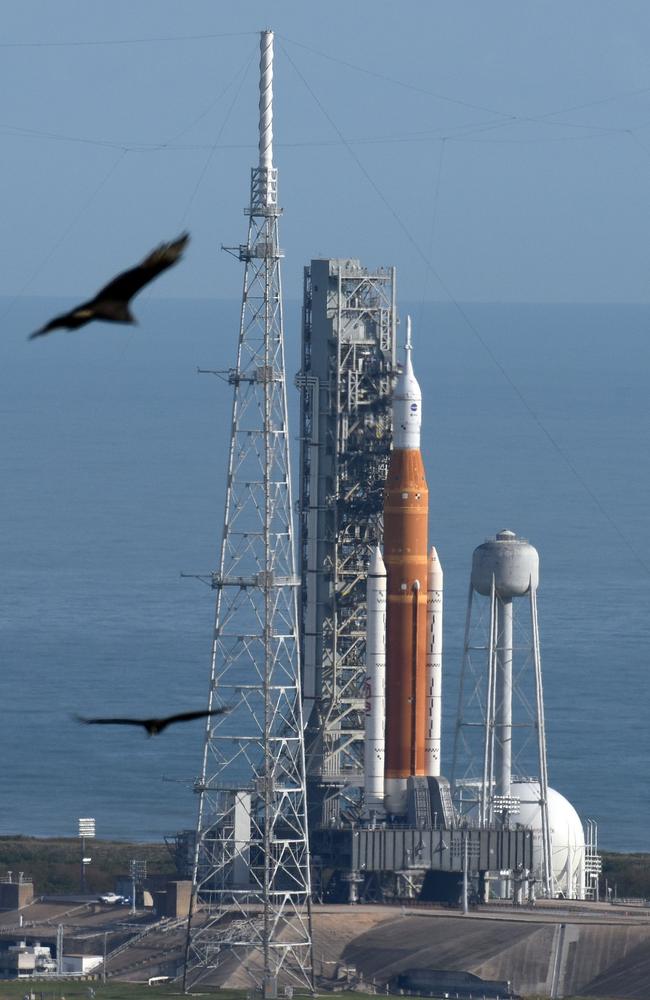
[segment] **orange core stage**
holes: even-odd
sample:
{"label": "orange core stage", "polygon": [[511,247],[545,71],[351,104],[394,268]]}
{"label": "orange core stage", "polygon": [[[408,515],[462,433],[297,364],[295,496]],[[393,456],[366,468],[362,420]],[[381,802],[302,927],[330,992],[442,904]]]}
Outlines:
{"label": "orange core stage", "polygon": [[387,573],[386,709],[386,739],[385,778],[390,779],[425,774],[425,746],[427,703],[426,669],[427,641],[428,491],[420,448],[405,448],[392,451],[386,483],[384,513],[384,557]]}

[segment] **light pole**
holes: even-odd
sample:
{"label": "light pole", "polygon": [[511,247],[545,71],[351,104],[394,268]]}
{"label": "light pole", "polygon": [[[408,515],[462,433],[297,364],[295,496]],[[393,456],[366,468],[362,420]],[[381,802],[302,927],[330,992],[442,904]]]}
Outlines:
{"label": "light pole", "polygon": [[63,971],[63,950],[64,928],[63,924],[57,924],[56,951],[56,971],[57,975],[62,975]]}
{"label": "light pole", "polygon": [[81,841],[81,872],[80,870],[81,891],[84,895],[86,892],[86,880],[85,871],[86,865],[90,863],[91,858],[85,856],[85,843],[86,839],[95,837],[95,818],[79,818],[78,822],[79,826],[79,830],[78,835]]}
{"label": "light pole", "polygon": [[131,913],[135,915],[136,909],[136,890],[137,884],[141,883],[146,877],[147,862],[145,861],[132,859],[130,862],[130,871],[132,887],[132,902]]}

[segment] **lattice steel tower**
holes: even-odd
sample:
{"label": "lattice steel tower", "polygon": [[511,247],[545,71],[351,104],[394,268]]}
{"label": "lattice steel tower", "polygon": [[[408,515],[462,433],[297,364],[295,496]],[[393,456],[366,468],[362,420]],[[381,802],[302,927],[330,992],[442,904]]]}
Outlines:
{"label": "lattice steel tower", "polygon": [[191,912],[188,922],[184,990],[209,982],[222,985],[233,972],[237,985],[253,985],[270,998],[281,984],[312,989],[312,963],[309,860],[298,635],[297,577],[295,573],[284,353],[276,170],[272,158],[273,33],[267,30],[261,34],[259,165],[252,169],[248,237],[234,252],[245,265],[237,360],[228,377],[234,393],[224,524],[219,571],[212,576],[216,605],[209,704],[232,706],[227,716],[208,719],[202,772]]}
{"label": "lattice steel tower", "polygon": [[298,381],[301,391],[301,449],[300,488],[302,603],[303,681],[310,822],[315,827],[336,823],[342,814],[351,819],[358,815],[363,780],[366,659],[366,580],[370,553],[383,539],[383,495],[392,440],[392,388],[396,374],[396,277],[394,268],[366,269],[357,259],[316,259],[305,269],[302,344],[302,366]]}

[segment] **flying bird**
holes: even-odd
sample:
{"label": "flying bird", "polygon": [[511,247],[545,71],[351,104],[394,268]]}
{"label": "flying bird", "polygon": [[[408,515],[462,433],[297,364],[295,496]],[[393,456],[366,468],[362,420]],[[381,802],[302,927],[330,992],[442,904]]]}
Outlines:
{"label": "flying bird", "polygon": [[147,718],[143,719],[131,718],[87,718],[79,716],[74,716],[78,721],[85,724],[142,726],[147,732],[149,736],[157,735],[170,725],[180,722],[184,722],[206,717],[223,715],[230,710],[226,707],[214,709],[184,712],[161,718]]}
{"label": "flying bird", "polygon": [[94,320],[102,320],[119,323],[132,324],[137,322],[129,309],[130,300],[145,286],[161,273],[178,262],[190,238],[189,233],[185,232],[174,241],[162,244],[156,248],[139,264],[133,268],[118,275],[99,291],[96,296],[67,313],[55,317],[41,328],[30,335],[29,339],[47,334],[58,328],[77,329]]}

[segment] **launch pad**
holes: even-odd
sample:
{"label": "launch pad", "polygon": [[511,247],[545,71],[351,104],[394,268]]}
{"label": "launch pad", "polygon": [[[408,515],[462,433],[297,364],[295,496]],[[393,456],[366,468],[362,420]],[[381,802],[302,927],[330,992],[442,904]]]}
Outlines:
{"label": "launch pad", "polygon": [[[539,575],[537,550],[511,531],[502,531],[475,551],[470,596],[477,591],[464,645],[467,707],[459,706],[450,783],[442,772],[443,567],[428,537],[428,490],[421,452],[422,393],[413,368],[410,319],[407,324],[403,365],[398,363],[395,269],[374,276],[351,260],[313,260],[306,271],[302,364],[297,384],[301,392],[301,638],[310,838],[322,884],[316,899],[347,901],[413,898],[458,902],[470,886],[478,898],[523,896],[564,894],[581,898],[587,890],[589,857],[578,830],[552,858],[548,784],[536,596]],[[557,797],[563,831],[576,826],[570,805]],[[485,595],[491,600],[488,618],[479,614],[478,600]],[[530,629],[517,614],[517,605],[530,606]],[[537,759],[517,756],[528,739]],[[540,777],[518,779],[515,767],[527,775],[534,768]],[[530,715],[516,715],[522,704]],[[487,619],[487,634],[477,632]],[[514,643],[515,630],[526,637]]]}
{"label": "launch pad", "polygon": [[[471,871],[477,875],[479,887],[485,884],[487,872],[504,871],[530,871],[532,867],[532,833],[528,830],[510,830],[451,828],[425,829],[383,826],[372,828],[347,827],[339,830],[317,830],[312,836],[312,848],[314,859],[318,858],[323,869],[330,868],[340,873],[344,882],[354,874],[362,885],[368,875],[379,873],[421,873],[447,873],[462,877],[465,870],[466,858],[471,858]],[[447,883],[437,894],[433,888],[423,894],[427,899],[438,898],[445,902],[449,887]],[[368,884],[368,892],[355,892],[357,898],[372,899],[383,894]],[[457,900],[461,892],[457,890],[451,895]]]}
{"label": "launch pad", "polygon": [[406,788],[407,814],[396,819],[374,815],[360,823],[342,823],[336,828],[318,828],[312,831],[311,844],[314,867],[320,874],[319,896],[323,902],[380,902],[386,900],[406,899],[467,905],[470,896],[477,901],[486,900],[488,883],[507,872],[513,895],[531,897],[534,892],[532,831],[519,826],[511,829],[507,821],[481,826],[457,815],[453,807],[448,781],[443,777],[410,777]]}

